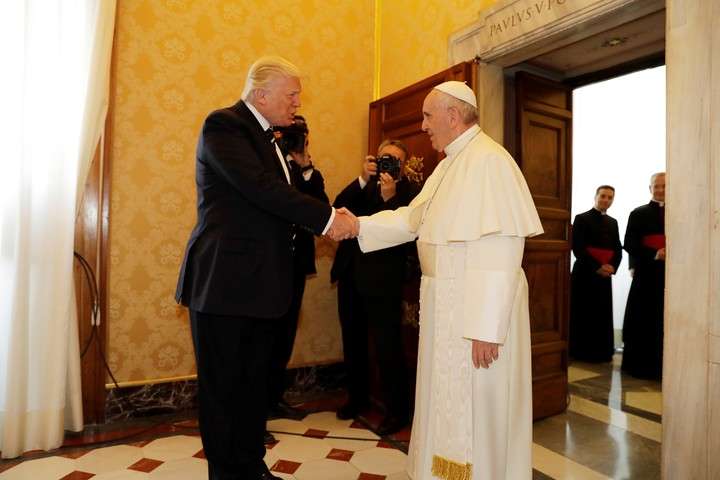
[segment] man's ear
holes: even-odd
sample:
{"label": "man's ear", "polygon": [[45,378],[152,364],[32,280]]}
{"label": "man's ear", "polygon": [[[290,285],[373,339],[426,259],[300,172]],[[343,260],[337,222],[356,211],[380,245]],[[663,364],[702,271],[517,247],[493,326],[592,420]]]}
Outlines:
{"label": "man's ear", "polygon": [[267,97],[267,90],[262,88],[259,88],[255,90],[255,101],[259,104],[264,106],[267,102],[266,95]]}
{"label": "man's ear", "polygon": [[460,117],[460,113],[457,107],[453,106],[449,106],[451,107],[448,107],[448,116],[450,123],[450,124],[453,128],[457,126],[459,123]]}

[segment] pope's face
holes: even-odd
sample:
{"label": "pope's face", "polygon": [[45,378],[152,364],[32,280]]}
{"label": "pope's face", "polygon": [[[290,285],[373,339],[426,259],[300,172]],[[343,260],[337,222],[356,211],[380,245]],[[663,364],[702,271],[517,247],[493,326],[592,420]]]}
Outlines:
{"label": "pope's face", "polygon": [[296,112],[301,105],[300,99],[301,87],[300,80],[296,77],[289,77],[279,76],[271,80],[267,88],[263,89],[259,101],[259,109],[265,118],[269,121],[272,126],[287,126],[293,123]]}
{"label": "pope's face", "polygon": [[427,96],[423,104],[423,118],[422,129],[430,138],[433,148],[438,151],[442,151],[453,140],[449,114],[448,110],[439,97],[440,93],[433,89]]}

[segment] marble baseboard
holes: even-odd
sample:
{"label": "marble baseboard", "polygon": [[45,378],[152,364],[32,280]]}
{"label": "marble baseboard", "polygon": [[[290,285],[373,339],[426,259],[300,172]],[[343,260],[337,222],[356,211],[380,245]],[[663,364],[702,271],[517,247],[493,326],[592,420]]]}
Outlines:
{"label": "marble baseboard", "polygon": [[180,381],[131,387],[116,388],[108,391],[105,404],[106,423],[112,423],[125,420],[185,411],[197,408],[197,380],[184,380]]}
{"label": "marble baseboard", "polygon": [[[136,418],[175,413],[197,409],[197,380],[184,380],[180,381],[112,389],[108,391],[105,404],[106,424]],[[289,403],[296,404],[313,400],[329,392],[340,390],[344,387],[346,379],[345,369],[342,363],[326,365],[302,367],[288,370],[286,378],[286,398]]]}

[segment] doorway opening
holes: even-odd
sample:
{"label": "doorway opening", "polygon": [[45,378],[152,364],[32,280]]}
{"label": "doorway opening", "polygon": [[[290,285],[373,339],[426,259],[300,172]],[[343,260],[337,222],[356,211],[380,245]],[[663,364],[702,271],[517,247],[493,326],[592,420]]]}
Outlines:
{"label": "doorway opening", "polygon": [[[633,209],[648,202],[650,197],[648,186],[652,174],[665,171],[665,103],[665,66],[659,66],[596,83],[573,90],[573,131],[572,218],[592,208],[596,188],[602,185],[612,185],[615,189],[614,201],[606,213],[617,220],[621,242],[626,231],[628,216]],[[622,329],[626,303],[632,279],[628,263],[628,253],[623,251],[623,260],[612,279],[613,319],[615,346],[619,351],[622,347]],[[571,267],[576,258],[572,254]]]}

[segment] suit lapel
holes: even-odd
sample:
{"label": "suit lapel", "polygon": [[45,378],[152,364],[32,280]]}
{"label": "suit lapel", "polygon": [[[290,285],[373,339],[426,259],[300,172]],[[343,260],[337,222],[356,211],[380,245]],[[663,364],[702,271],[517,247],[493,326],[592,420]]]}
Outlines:
{"label": "suit lapel", "polygon": [[253,142],[257,145],[262,158],[270,167],[283,181],[287,181],[279,159],[273,144],[269,142],[260,124],[253,114],[246,105],[244,101],[241,100],[231,107],[237,114],[247,121],[250,126],[250,132]]}

